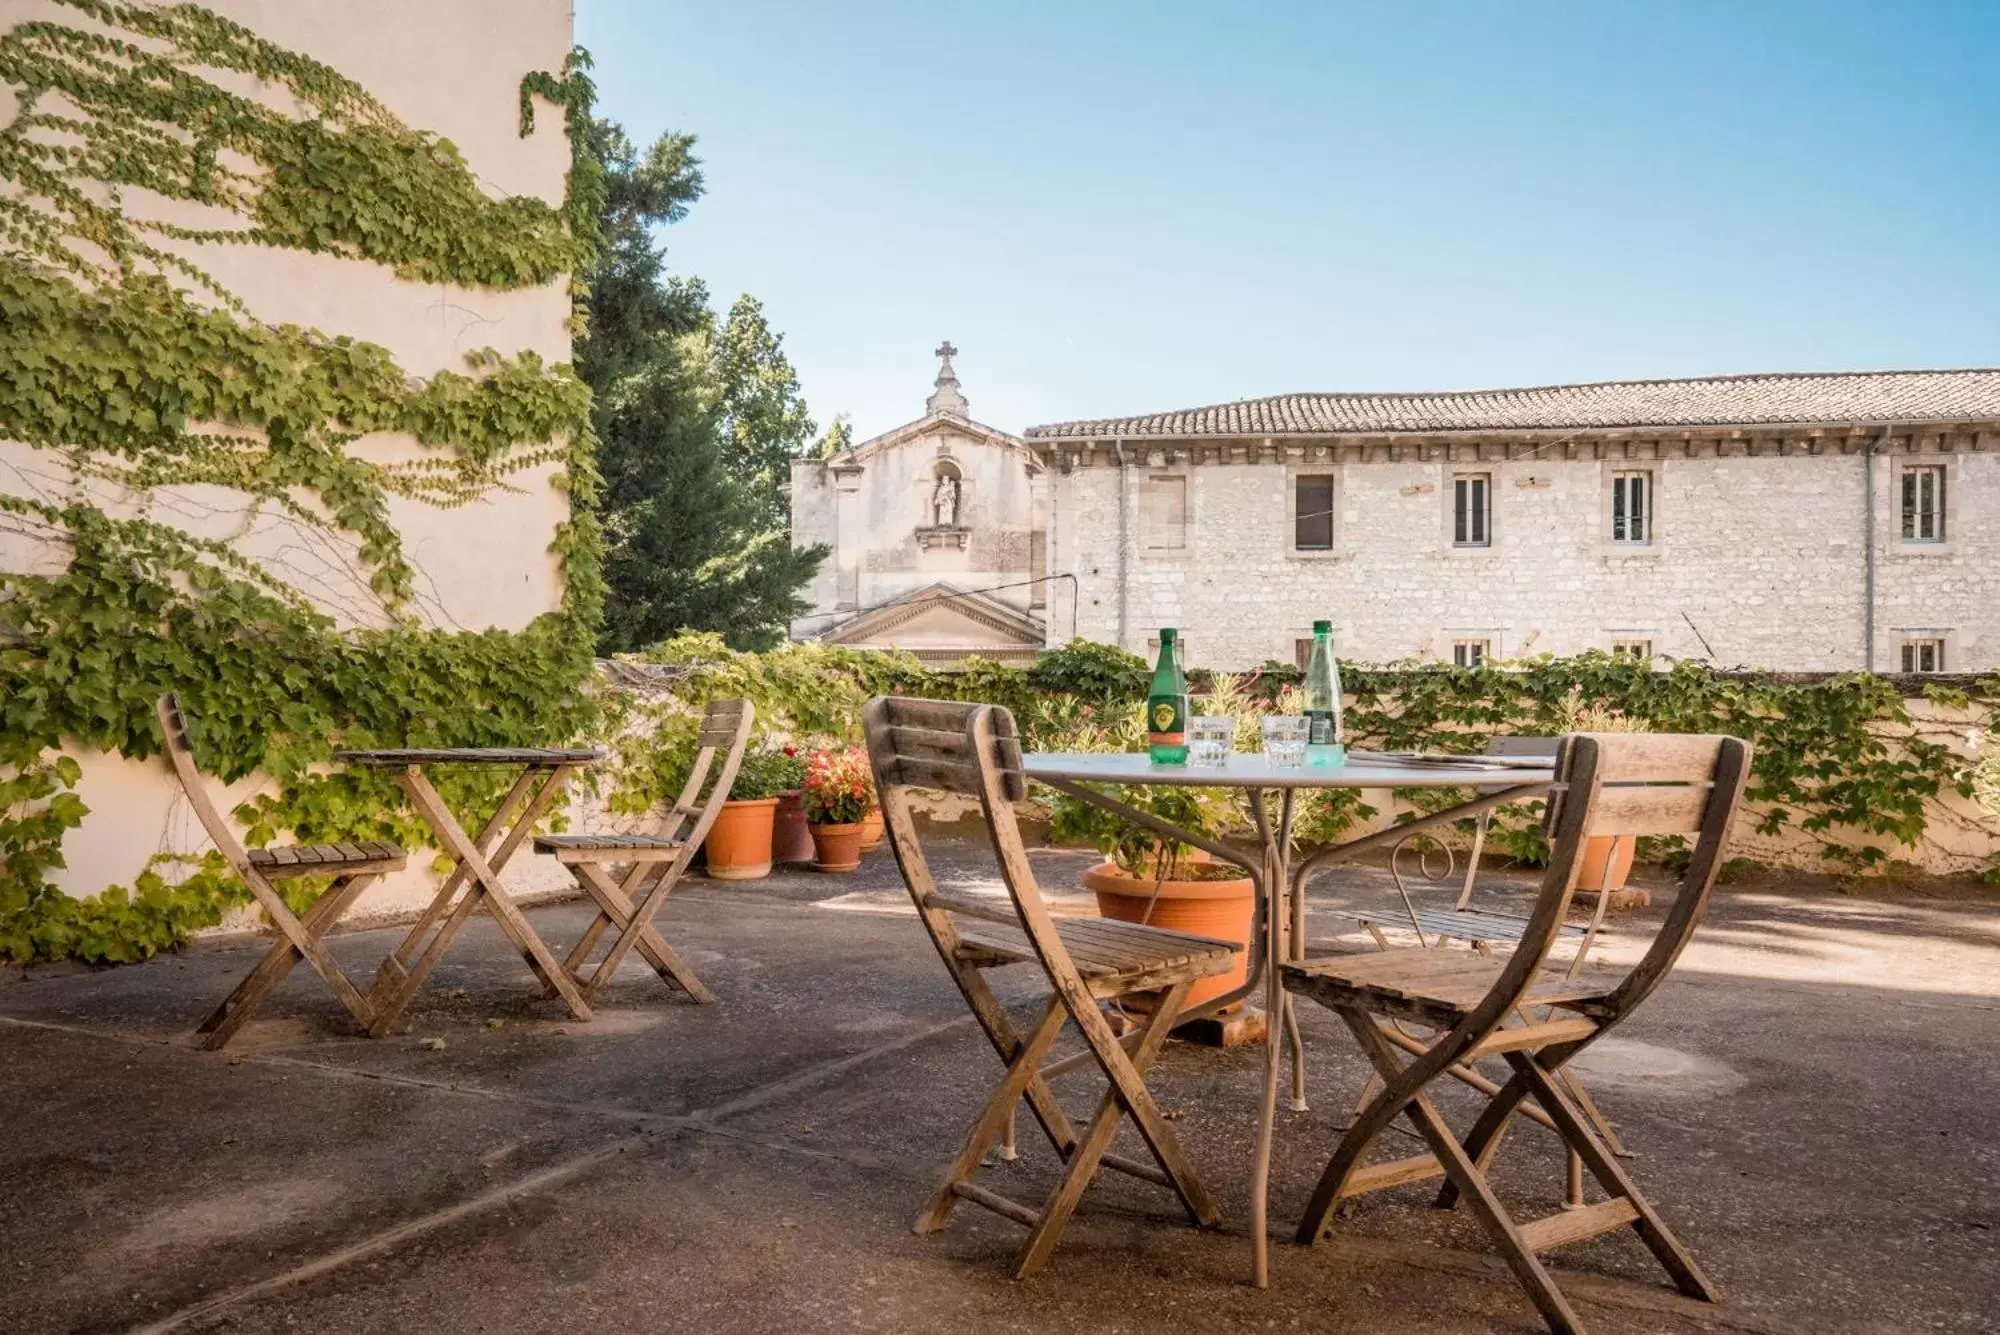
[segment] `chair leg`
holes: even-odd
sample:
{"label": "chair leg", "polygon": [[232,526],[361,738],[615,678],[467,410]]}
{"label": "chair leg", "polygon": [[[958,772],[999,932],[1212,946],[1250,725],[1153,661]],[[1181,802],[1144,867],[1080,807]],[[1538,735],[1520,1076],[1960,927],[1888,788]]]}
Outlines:
{"label": "chair leg", "polygon": [[[1473,1211],[1488,1231],[1500,1252],[1555,1335],[1584,1335],[1585,1326],[1486,1181],[1483,1170],[1472,1161],[1426,1095],[1420,1089],[1403,1095],[1399,1111],[1407,1116],[1425,1140],[1445,1174],[1469,1199]],[[1341,1012],[1369,1056],[1388,1080],[1397,1060],[1395,1052],[1372,1019],[1363,1012]]]}
{"label": "chair leg", "polygon": [[1098,1111],[1070,1157],[1063,1178],[1049,1196],[1038,1221],[1017,1258],[1015,1278],[1027,1279],[1045,1266],[1112,1141],[1121,1117],[1130,1113],[1197,1224],[1213,1223],[1218,1213],[1181,1153],[1169,1127],[1160,1118],[1142,1079],[1163,1046],[1192,982],[1188,979],[1168,989],[1148,1019],[1141,1040],[1129,1056],[1114,1043],[1112,1053],[1096,1052],[1102,1064],[1125,1063],[1137,1079],[1137,1097],[1128,1101],[1114,1079],[1100,1103]]}
{"label": "chair leg", "polygon": [[572,863],[572,869],[600,908],[601,915],[609,918],[623,933],[586,980],[577,978],[578,985],[586,1000],[593,1000],[613,978],[626,953],[635,947],[668,985],[687,992],[697,1003],[710,1004],[715,999],[687,964],[669,947],[647,920],[665,893],[657,886],[636,909],[620,887],[611,881],[595,863]]}
{"label": "chair leg", "polygon": [[[289,975],[304,956],[295,943],[282,934],[259,963],[196,1029],[203,1049],[212,1051],[223,1048]],[[315,942],[322,939],[361,892],[380,877],[377,873],[340,877],[301,915],[300,924]],[[365,1029],[369,1017],[365,1009],[354,1017]]]}
{"label": "chair leg", "polygon": [[913,1233],[926,1234],[944,1227],[959,1198],[959,1185],[970,1182],[983,1160],[988,1147],[1011,1121],[1014,1107],[1034,1078],[1068,1017],[1060,996],[1053,995],[1027,1041],[1021,1045],[1009,1063],[1005,1075],[983,1107],[958,1155],[950,1162],[941,1181],[912,1226]]}
{"label": "chair leg", "polygon": [[1585,1117],[1568,1098],[1555,1078],[1528,1053],[1506,1053],[1517,1078],[1556,1121],[1561,1135],[1609,1195],[1626,1199],[1638,1214],[1632,1226],[1684,1295],[1709,1302],[1720,1302],[1720,1292],[1634,1184],[1608,1148],[1594,1134]]}

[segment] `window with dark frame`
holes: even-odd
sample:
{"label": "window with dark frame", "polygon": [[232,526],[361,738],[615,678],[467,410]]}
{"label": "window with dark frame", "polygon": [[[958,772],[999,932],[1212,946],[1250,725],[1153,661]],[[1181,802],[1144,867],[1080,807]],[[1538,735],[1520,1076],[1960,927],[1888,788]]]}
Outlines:
{"label": "window with dark frame", "polygon": [[1490,474],[1467,474],[1454,477],[1454,511],[1453,544],[1459,547],[1488,547],[1491,543]]}
{"label": "window with dark frame", "polygon": [[1299,475],[1294,481],[1294,551],[1331,551],[1334,544],[1334,479],[1332,475]]}
{"label": "window with dark frame", "polygon": [[1652,541],[1653,521],[1652,473],[1644,471],[1619,471],[1612,475],[1611,539],[1615,543],[1631,545],[1647,545]]}
{"label": "window with dark frame", "polygon": [[1483,666],[1490,653],[1490,640],[1482,638],[1453,640],[1453,659],[1455,666],[1463,668],[1475,668]]}
{"label": "window with dark frame", "polygon": [[1650,659],[1653,655],[1653,642],[1650,638],[1638,637],[1615,638],[1612,642],[1612,653],[1616,656],[1623,656],[1643,660]]}
{"label": "window with dark frame", "polygon": [[1905,640],[1901,647],[1902,672],[1912,674],[1932,674],[1945,672],[1944,641],[1942,637],[1921,637]]}
{"label": "window with dark frame", "polygon": [[1903,542],[1940,543],[1945,540],[1945,507],[1946,469],[1940,465],[1906,467],[1902,471],[1902,512],[1901,529]]}

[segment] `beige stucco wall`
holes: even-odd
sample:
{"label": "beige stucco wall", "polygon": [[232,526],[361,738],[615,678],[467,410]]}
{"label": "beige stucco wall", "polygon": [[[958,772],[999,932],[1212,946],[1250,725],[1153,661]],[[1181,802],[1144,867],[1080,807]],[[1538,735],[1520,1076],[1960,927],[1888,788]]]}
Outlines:
{"label": "beige stucco wall", "polygon": [[[493,195],[526,194],[559,203],[570,153],[559,109],[543,106],[530,137],[518,135],[519,81],[532,70],[559,71],[572,42],[570,5],[559,0],[210,0],[209,7],[287,48],[315,57],[361,84],[406,123],[450,139]],[[552,363],[569,361],[567,279],[561,277],[538,289],[498,292],[404,282],[374,263],[253,246],[185,246],[192,256],[266,322],[292,322],[379,343],[414,377],[466,370],[466,353],[489,347],[511,356],[530,350]],[[441,509],[392,497],[391,514],[417,573],[417,615],[437,628],[519,628],[560,604],[560,569],[547,548],[568,507],[544,465],[460,509]],[[62,887],[81,895],[131,881],[156,851],[200,849],[204,842],[161,761],[139,762],[84,752],[81,793],[92,813],[66,841]],[[346,625],[383,621],[354,562],[321,534],[308,543],[282,518],[246,516],[240,497],[216,488],[176,488],[155,496],[151,515],[204,536],[226,538],[313,597]],[[0,485],[35,485],[59,495],[77,488],[45,454],[0,442]],[[377,886],[362,900],[362,912],[413,904],[424,895],[427,873],[417,869]],[[46,18],[87,27],[79,11],[36,0],[14,0],[1,22]],[[190,207],[128,191],[126,209],[181,222],[199,217]],[[559,868],[523,856],[509,875],[524,885],[567,884]],[[352,447],[372,458],[416,457],[414,441],[378,435]],[[50,558],[17,545],[0,551],[9,568],[29,568]],[[108,510],[131,512],[130,502],[95,487],[88,492]],[[229,793],[232,802],[256,787],[254,778]]]}

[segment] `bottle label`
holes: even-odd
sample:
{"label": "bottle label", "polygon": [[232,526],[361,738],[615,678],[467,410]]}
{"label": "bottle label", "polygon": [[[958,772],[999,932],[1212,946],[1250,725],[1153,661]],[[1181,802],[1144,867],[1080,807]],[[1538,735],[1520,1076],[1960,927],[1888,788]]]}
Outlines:
{"label": "bottle label", "polygon": [[1308,744],[1312,746],[1330,746],[1335,744],[1338,740],[1334,714],[1330,711],[1309,711],[1307,716],[1308,720]]}
{"label": "bottle label", "polygon": [[1178,746],[1185,744],[1185,707],[1180,699],[1172,697],[1155,697],[1148,702],[1147,719],[1149,745],[1167,745]]}

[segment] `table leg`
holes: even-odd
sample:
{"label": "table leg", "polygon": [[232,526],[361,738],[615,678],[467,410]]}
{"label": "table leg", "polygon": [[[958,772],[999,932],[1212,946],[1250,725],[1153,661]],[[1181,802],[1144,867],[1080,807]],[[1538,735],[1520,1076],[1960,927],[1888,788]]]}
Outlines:
{"label": "table leg", "polygon": [[[466,834],[416,765],[396,776],[422,817],[458,862],[421,922],[385,964],[369,997],[375,1012],[369,1035],[382,1038],[394,1028],[432,970],[482,899],[487,901],[501,927],[537,975],[560,993],[578,1018],[588,1018],[589,1009],[552,956],[499,887],[498,875],[559,794],[571,767],[554,767],[489,860]],[[414,962],[405,967],[409,949],[427,926],[444,913],[451,895],[469,876],[471,883]],[[533,770],[519,780],[492,820],[482,830],[481,845],[525,791]]]}
{"label": "table leg", "polygon": [[1286,1011],[1281,966],[1285,958],[1286,897],[1285,862],[1266,814],[1263,790],[1251,789],[1249,795],[1264,842],[1264,958],[1267,1024],[1266,1028],[1264,1074],[1251,1189],[1252,1283],[1260,1289],[1269,1286],[1268,1227],[1269,1180],[1277,1101],[1279,1055]]}

